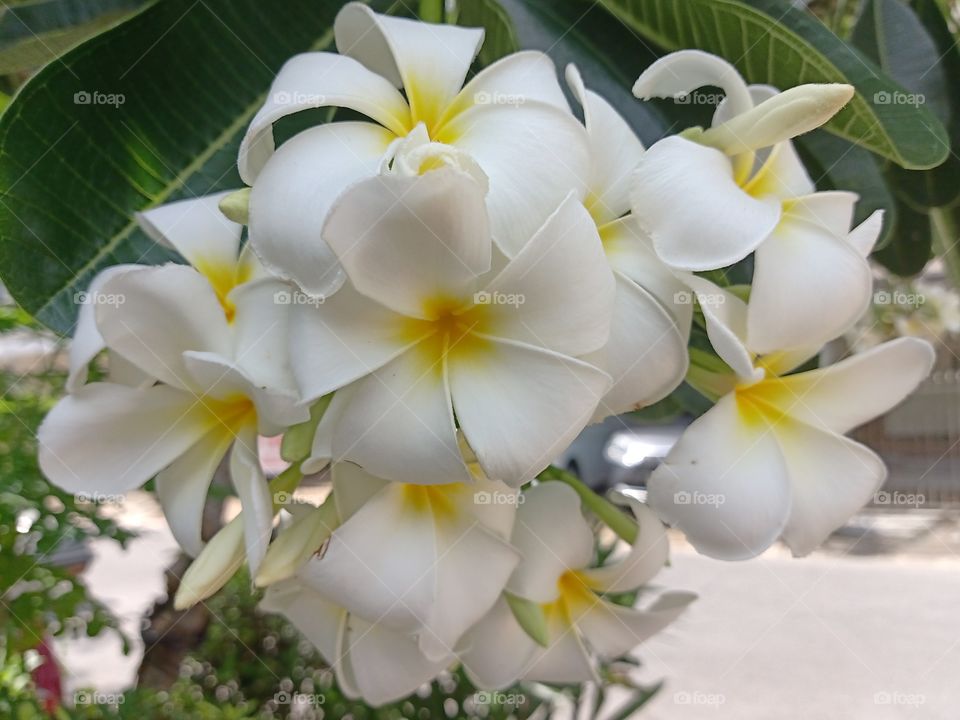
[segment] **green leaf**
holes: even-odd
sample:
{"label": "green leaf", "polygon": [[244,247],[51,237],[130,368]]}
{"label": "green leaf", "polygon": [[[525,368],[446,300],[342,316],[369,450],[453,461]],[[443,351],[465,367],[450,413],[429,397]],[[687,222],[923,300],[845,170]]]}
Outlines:
{"label": "green leaf", "polygon": [[877,249],[884,247],[892,240],[897,211],[896,201],[882,174],[880,166],[875,156],[864,149],[836,136],[817,130],[798,139],[796,145],[807,168],[820,190],[846,190],[856,192],[860,197],[855,210],[855,223],[861,222],[878,209],[885,210],[883,229],[876,245]]}
{"label": "green leaf", "polygon": [[468,27],[483,27],[485,31],[484,41],[478,56],[477,60],[482,67],[489,65],[504,56],[521,49],[514,26],[507,12],[497,0],[471,0],[461,4],[457,18],[457,24]]}
{"label": "green leaf", "polygon": [[0,265],[5,283],[16,300],[45,324],[63,333],[70,330],[76,314],[75,292],[86,287],[96,272],[111,264],[127,262],[157,263],[173,258],[172,253],[155,245],[138,227],[132,214],[165,202],[241,186],[235,162],[240,139],[281,65],[293,54],[332,45],[332,22],[344,0],[286,0],[268,5],[256,0],[163,0],[116,27],[80,45],[27,81],[0,120]]}
{"label": "green leaf", "polygon": [[829,131],[909,168],[928,168],[940,164],[947,155],[946,130],[928,109],[911,105],[877,103],[877,99],[905,91],[870,62],[843,42],[807,12],[781,0],[685,0],[681,3],[668,0],[599,0],[601,4],[635,32],[642,34],[666,50],[698,48],[723,56],[735,65],[751,83],[766,83],[785,88],[805,83],[832,82],[852,84],[858,90],[852,101],[825,126]]}
{"label": "green leaf", "polygon": [[40,0],[5,6],[0,15],[0,76],[40,67],[53,60],[60,54],[69,48],[107,28],[133,12],[143,4],[143,0]]}
{"label": "green leaf", "polygon": [[672,123],[655,103],[640,103],[630,91],[637,77],[657,56],[647,43],[628,27],[608,13],[596,2],[584,0],[561,2],[554,0],[500,0],[499,4],[505,9],[514,25],[519,45],[525,49],[541,50],[549,54],[562,74],[567,63],[576,63],[587,86],[612,104],[645,143],[650,144],[670,131],[677,132],[687,127],[686,123]]}
{"label": "green leaf", "polygon": [[919,212],[902,202],[898,201],[897,208],[897,221],[893,229],[894,235],[892,243],[872,255],[892,272],[900,276],[910,276],[918,274],[926,265],[932,254],[933,235],[930,218],[926,213]]}

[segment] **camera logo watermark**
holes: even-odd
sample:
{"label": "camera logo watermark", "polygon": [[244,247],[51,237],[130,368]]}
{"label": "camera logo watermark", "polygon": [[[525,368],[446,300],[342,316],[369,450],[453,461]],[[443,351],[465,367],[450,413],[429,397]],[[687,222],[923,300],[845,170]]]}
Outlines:
{"label": "camera logo watermark", "polygon": [[278,91],[272,95],[273,102],[278,105],[290,105],[321,106],[326,104],[326,96],[321,94],[315,94],[298,92]]}
{"label": "camera logo watermark", "polygon": [[720,104],[725,96],[723,93],[710,93],[699,91],[693,91],[685,94],[674,96],[673,100],[676,104],[698,106],[709,106],[714,107]]}
{"label": "camera logo watermark", "polygon": [[83,690],[74,692],[74,706],[97,705],[122,705],[125,701],[125,696],[121,693],[107,693],[96,691],[91,691]]}
{"label": "camera logo watermark", "polygon": [[901,506],[918,507],[926,503],[926,498],[924,494],[918,493],[907,493],[896,491],[878,491],[874,496],[874,504],[878,505],[893,506]]}
{"label": "camera logo watermark", "polygon": [[725,503],[725,498],[724,494],[705,493],[698,491],[693,492],[685,491],[679,491],[674,494],[674,503],[677,505],[705,505],[719,507]]}
{"label": "camera logo watermark", "polygon": [[878,705],[893,706],[904,706],[918,708],[926,703],[926,695],[917,693],[908,693],[897,691],[882,691],[874,694],[874,704]]}
{"label": "camera logo watermark", "polygon": [[325,704],[325,695],[318,693],[304,693],[293,691],[278,691],[273,698],[274,703],[278,705],[318,706]]}
{"label": "camera logo watermark", "polygon": [[875,305],[886,305],[909,306],[918,307],[926,303],[926,296],[921,293],[909,293],[897,290],[892,292],[884,290],[874,292],[873,301]]}
{"label": "camera logo watermark", "polygon": [[673,694],[673,701],[676,705],[718,707],[722,706],[726,701],[725,695],[717,693],[709,693],[697,691],[692,692],[688,691],[680,691]]}
{"label": "camera logo watermark", "polygon": [[89,91],[83,90],[75,93],[73,97],[74,105],[111,106],[117,108],[125,103],[125,95],[121,93],[106,93],[98,91]]}
{"label": "camera logo watermark", "polygon": [[721,293],[696,293],[689,291],[679,291],[674,293],[673,300],[674,304],[679,305],[691,305],[695,299],[699,305],[703,307],[718,306],[723,305],[726,301],[726,296]]}
{"label": "camera logo watermark", "polygon": [[522,505],[525,501],[525,495],[522,493],[513,493],[501,491],[490,492],[486,491],[479,491],[474,494],[474,503],[478,505]]}
{"label": "camera logo watermark", "polygon": [[474,103],[477,105],[503,105],[517,107],[526,103],[526,96],[520,94],[497,92],[481,91],[474,94]]}
{"label": "camera logo watermark", "polygon": [[925,104],[926,100],[925,95],[921,93],[909,93],[901,91],[879,91],[874,94],[873,99],[875,105],[907,105],[916,107]]}
{"label": "camera logo watermark", "polygon": [[84,291],[77,291],[73,297],[74,303],[78,305],[103,305],[119,307],[125,303],[125,295],[118,293],[108,293]]}
{"label": "camera logo watermark", "polygon": [[525,303],[525,295],[516,293],[505,293],[497,291],[479,291],[474,294],[474,303],[477,305],[507,305],[515,307],[519,307]]}
{"label": "camera logo watermark", "polygon": [[74,494],[74,501],[77,503],[88,503],[100,505],[122,505],[125,501],[125,494],[110,494],[91,492],[82,492]]}
{"label": "camera logo watermark", "polygon": [[521,693],[507,693],[500,691],[478,691],[473,696],[473,700],[476,705],[510,705],[517,706],[526,703],[526,696]]}
{"label": "camera logo watermark", "polygon": [[317,306],[322,305],[325,301],[325,297],[311,295],[298,290],[279,290],[274,293],[273,300],[274,304],[279,305],[300,305]]}

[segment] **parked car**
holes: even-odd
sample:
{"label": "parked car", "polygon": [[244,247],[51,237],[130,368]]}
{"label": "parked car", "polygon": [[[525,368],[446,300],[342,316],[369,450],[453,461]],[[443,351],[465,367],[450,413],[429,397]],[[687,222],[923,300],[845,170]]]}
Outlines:
{"label": "parked car", "polygon": [[554,463],[575,474],[593,489],[602,491],[620,484],[644,487],[650,474],[659,464],[676,442],[693,419],[685,415],[669,422],[655,424],[639,420],[629,415],[608,418],[601,423],[588,426]]}

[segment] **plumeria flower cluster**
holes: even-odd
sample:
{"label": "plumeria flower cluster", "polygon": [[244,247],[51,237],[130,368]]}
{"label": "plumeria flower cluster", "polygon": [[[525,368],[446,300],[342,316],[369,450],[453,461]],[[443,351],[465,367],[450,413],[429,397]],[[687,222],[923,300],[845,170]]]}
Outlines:
{"label": "plumeria flower cluster", "polygon": [[[511,54],[466,80],[484,32],[379,15],[362,4],[348,4],[335,21],[337,53],[313,51],[285,64],[242,141],[238,163],[246,189],[159,206],[138,218],[146,233],[180,253],[184,264],[111,267],[92,280],[90,296],[125,300],[82,306],[72,348],[68,392],[40,427],[41,467],[52,481],[73,492],[124,492],[153,479],[174,537],[195,560],[181,581],[176,603],[184,608],[216,592],[244,563],[265,594],[263,608],[287,616],[327,659],[345,693],[376,705],[404,697],[458,662],[479,688],[502,688],[520,680],[571,683],[600,679],[602,668],[675,620],[694,597],[651,585],[669,555],[665,521],[681,529],[701,552],[721,558],[750,558],[781,538],[799,555],[810,551],[868,499],[885,477],[879,458],[842,434],[900,402],[929,371],[933,352],[922,340],[903,339],[826,368],[794,373],[859,319],[871,298],[868,256],[882,224],[878,215],[853,228],[854,194],[816,191],[789,140],[828,121],[852,95],[848,86],[750,87],[724,60],[698,52],[676,52],[651,65],[633,88],[639,98],[682,95],[707,84],[726,92],[709,128],[694,128],[645,148],[624,119],[569,66],[564,77],[579,120],[549,59],[538,51]],[[619,496],[628,513],[548,466],[589,423],[658,402],[685,380],[717,404],[692,424],[649,483],[650,506]],[[210,539],[202,536],[201,516],[213,476],[224,462],[243,511]],[[305,129],[277,147],[272,126],[286,115],[324,106],[349,109],[353,117]],[[289,469],[268,482],[257,456],[258,437],[281,435]],[[303,478],[328,471],[332,490],[320,506],[285,501]],[[725,267],[752,258],[752,283],[738,288],[716,283]],[[704,328],[714,351],[688,350],[694,322]],[[88,383],[88,365],[105,352],[106,378]],[[724,496],[722,505],[679,501],[704,494]]]}

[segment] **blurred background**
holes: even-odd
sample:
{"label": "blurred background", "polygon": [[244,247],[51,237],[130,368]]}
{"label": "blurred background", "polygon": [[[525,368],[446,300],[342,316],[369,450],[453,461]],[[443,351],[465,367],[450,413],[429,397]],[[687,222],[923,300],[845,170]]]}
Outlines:
{"label": "blurred background", "polygon": [[[47,484],[37,469],[35,429],[63,390],[68,341],[40,325],[3,291],[0,297],[0,718],[293,718],[590,717],[706,718],[740,720],[779,718],[956,718],[960,699],[960,417],[960,264],[955,259],[958,184],[954,175],[939,213],[916,197],[913,179],[901,180],[892,202],[899,208],[898,241],[876,259],[874,304],[859,326],[824,351],[830,360],[902,335],[927,338],[937,347],[937,367],[916,393],[898,408],[853,433],[885,458],[890,478],[872,502],[806,560],[794,560],[779,546],[750,563],[725,563],[698,556],[676,532],[672,533],[672,564],[657,580],[666,586],[695,590],[701,597],[681,621],[637,650],[637,661],[619,668],[621,689],[601,696],[590,686],[563,692],[543,686],[525,687],[500,699],[479,698],[458,674],[451,674],[404,702],[377,711],[346,701],[321,659],[281,619],[259,615],[248,578],[238,577],[218,595],[186,612],[175,612],[169,602],[187,563],[172,538],[149,487],[120,496],[68,496]],[[588,428],[557,462],[599,491],[615,488],[643,496],[646,479],[704,404],[685,386],[657,406]],[[0,106],[42,65],[142,8],[136,0],[0,2]],[[855,0],[792,2],[815,15],[839,36],[855,43],[870,2]],[[238,510],[226,483],[215,484],[205,520],[209,536]],[[264,440],[262,456],[269,474],[283,470],[277,443]],[[297,492],[315,502],[327,492],[321,475]],[[960,11],[956,3],[941,2],[954,44]],[[816,140],[800,148],[811,169],[818,164]],[[960,97],[960,75],[946,76]]]}

